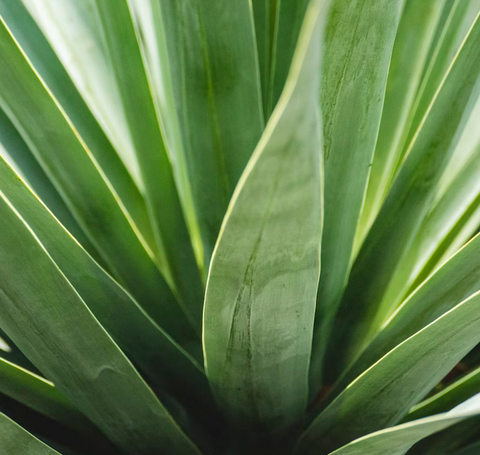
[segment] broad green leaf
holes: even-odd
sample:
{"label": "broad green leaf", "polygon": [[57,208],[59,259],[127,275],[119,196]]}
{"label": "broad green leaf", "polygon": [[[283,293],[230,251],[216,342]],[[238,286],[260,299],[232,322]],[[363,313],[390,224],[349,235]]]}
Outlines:
{"label": "broad green leaf", "polygon": [[58,388],[73,404],[96,424],[111,440],[128,453],[146,455],[157,451],[159,447],[167,447],[177,454],[199,454],[198,450],[177,425],[122,352],[99,323],[61,272],[38,240],[5,197],[0,192],[0,227],[2,234],[0,241],[0,323],[6,332],[47,378],[53,381]]}
{"label": "broad green leaf", "polygon": [[156,236],[156,243],[162,246],[159,255],[165,254],[170,278],[176,291],[196,329],[201,333],[201,317],[203,298],[203,289],[200,276],[176,187],[171,166],[164,143],[136,36],[134,27],[128,7],[127,0],[94,0],[105,37],[110,57],[120,93],[145,188],[147,201],[152,225]]}
{"label": "broad green leaf", "polygon": [[235,192],[223,224],[208,276],[204,315],[204,350],[207,376],[219,403],[230,419],[245,429],[250,428],[250,437],[255,438],[259,429],[263,429],[261,436],[268,438],[270,433],[286,431],[300,420],[306,408],[308,392],[308,372],[316,292],[319,276],[319,254],[322,218],[322,178],[320,118],[315,95],[318,91],[321,48],[321,19],[328,2],[314,1],[308,11],[285,90]]}
{"label": "broad green leaf", "polygon": [[144,199],[122,162],[95,118],[85,103],[69,76],[40,30],[26,9],[21,1],[1,0],[0,5],[0,13],[19,45],[26,54],[34,67],[60,104],[67,115],[115,189],[123,204],[150,246],[154,248],[153,234],[149,221]]}
{"label": "broad green leaf", "polygon": [[472,396],[480,392],[480,368],[478,368],[450,385],[441,391],[427,399],[419,403],[412,408],[407,417],[408,422],[420,418],[447,411],[458,405]]}
{"label": "broad green leaf", "polygon": [[174,342],[108,274],[104,272],[34,196],[5,164],[0,161],[0,189],[35,233],[52,258],[99,321],[131,359],[145,372],[152,383],[161,386],[166,382],[168,387],[183,388],[184,392],[191,395],[201,392],[207,400],[207,390],[206,379],[199,365]]}
{"label": "broad green leaf", "polygon": [[420,331],[397,346],[361,375],[336,397],[314,420],[303,435],[299,444],[299,453],[325,455],[351,441],[372,432],[384,429],[395,424],[408,413],[409,409],[423,397],[480,341],[478,326],[480,319],[480,293],[476,293]]}
{"label": "broad green leaf", "polygon": [[254,26],[250,0],[236,0],[226,8],[224,3],[207,0],[199,0],[193,3],[189,0],[166,0],[159,3],[164,27],[175,98],[182,136],[187,167],[194,203],[204,247],[205,263],[208,265],[231,195],[262,133],[264,126],[260,75],[257,57]]}
{"label": "broad green leaf", "polygon": [[51,382],[24,369],[4,359],[0,358],[0,392],[10,397],[44,415],[54,420],[77,429],[85,430],[91,425],[88,421],[55,387]]}
{"label": "broad green leaf", "polygon": [[441,267],[410,296],[398,309],[385,324],[382,329],[351,367],[343,376],[338,386],[339,391],[345,387],[359,375],[399,344],[450,310],[459,303],[480,290],[480,269],[479,265],[480,251],[480,236],[469,243]]}
{"label": "broad green leaf", "polygon": [[120,279],[152,318],[164,328],[168,327],[169,332],[181,343],[191,340],[192,329],[183,311],[175,299],[148,252],[146,244],[141,242],[140,235],[133,222],[124,211],[116,193],[88,149],[78,136],[56,101],[23,55],[3,22],[0,25],[0,104],[20,133],[90,240],[102,256],[115,276]]}
{"label": "broad green leaf", "polygon": [[404,455],[414,444],[430,435],[463,421],[467,419],[480,414],[479,398],[478,395],[450,412],[429,418],[416,421],[409,424],[401,425],[374,433],[360,438],[335,451],[330,455]]}
{"label": "broad green leaf", "polygon": [[412,0],[407,0],[404,9],[400,22],[395,40],[388,78],[380,128],[372,165],[365,202],[356,235],[357,252],[366,233],[372,224],[391,185],[394,174],[402,157],[406,138],[412,118],[411,109],[414,102],[433,37],[445,4],[445,0],[422,1]]}
{"label": "broad green leaf", "polygon": [[281,95],[286,82],[302,24],[304,19],[309,0],[278,0],[275,10],[275,18],[271,56],[270,80],[269,85],[268,116],[273,111]]}
{"label": "broad green leaf", "polygon": [[88,107],[104,131],[140,190],[144,189],[135,155],[133,143],[125,116],[118,87],[116,83],[115,74],[112,64],[108,57],[108,52],[95,7],[94,0],[21,0],[37,23],[65,68]]}
{"label": "broad green leaf", "polygon": [[399,290],[397,271],[402,259],[412,242],[435,197],[435,189],[447,164],[452,151],[451,145],[460,123],[465,120],[465,112],[480,73],[480,21],[477,19],[443,82],[411,146],[404,164],[392,188],[355,261],[336,322],[336,337],[330,345],[330,357],[333,375],[337,374],[342,365],[348,364],[373,337],[398,304]]}
{"label": "broad green leaf", "polygon": [[59,453],[42,442],[9,418],[4,414],[0,413],[0,446],[3,453],[10,455],[60,455]]}
{"label": "broad green leaf", "polygon": [[320,380],[324,347],[332,329],[332,321],[345,286],[351,265],[354,237],[363,201],[379,128],[386,85],[394,40],[403,5],[403,0],[364,0],[352,2],[341,0],[334,0],[327,23],[324,73],[320,92],[325,140],[325,224],[322,242],[322,273],[318,296],[311,381],[312,392],[316,392]]}

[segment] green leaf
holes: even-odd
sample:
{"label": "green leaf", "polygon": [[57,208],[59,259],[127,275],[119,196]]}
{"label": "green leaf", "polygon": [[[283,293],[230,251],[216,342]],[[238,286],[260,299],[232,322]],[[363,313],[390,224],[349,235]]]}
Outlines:
{"label": "green leaf", "polygon": [[149,78],[150,86],[168,155],[172,165],[180,198],[182,203],[197,261],[203,270],[203,249],[198,224],[194,210],[191,188],[187,173],[184,150],[175,100],[172,78],[176,77],[170,72],[167,44],[161,11],[160,2],[153,0],[147,0],[140,2],[133,0],[128,0],[129,5],[136,29],[138,42],[141,49],[145,68]]}
{"label": "green leaf", "polygon": [[28,184],[56,216],[59,220],[92,255],[99,257],[97,252],[80,227],[57,191],[18,132],[15,127],[5,113],[0,108],[0,154],[16,171]]}
{"label": "green leaf", "polygon": [[263,101],[264,115],[267,120],[270,114],[269,107],[270,83],[271,79],[270,76],[272,64],[272,55],[277,15],[276,11],[279,0],[252,0],[252,5],[254,17],[256,41],[257,43],[257,50],[261,79],[262,99]]}
{"label": "green leaf", "polygon": [[404,455],[414,444],[432,434],[433,434],[467,419],[480,414],[479,398],[478,395],[450,412],[429,418],[398,426],[374,433],[357,440],[331,453],[331,455]]}
{"label": "green leaf", "polygon": [[46,445],[6,416],[0,412],[0,446],[5,454],[12,455],[60,455],[58,452]]}
{"label": "green leaf", "polygon": [[382,329],[351,367],[342,377],[337,387],[340,391],[359,375],[399,344],[450,310],[459,303],[480,290],[480,237],[476,237],[441,267],[410,296],[397,310],[385,324]]}
{"label": "green leaf", "polygon": [[35,233],[52,258],[99,321],[131,359],[136,362],[147,375],[152,383],[161,386],[167,381],[168,386],[176,388],[181,387],[185,393],[203,393],[206,399],[208,389],[205,377],[199,365],[174,342],[108,274],[104,272],[23,184],[6,164],[0,161],[0,189]]}
{"label": "green leaf", "polygon": [[108,52],[95,7],[91,0],[82,1],[62,0],[21,0],[37,23],[69,75],[91,112],[102,128],[134,180],[140,191],[144,190],[129,128],[122,105],[113,67],[108,57]]}
{"label": "green leaf", "polygon": [[324,349],[332,328],[332,321],[345,286],[351,265],[354,237],[362,206],[379,127],[388,73],[394,40],[403,5],[403,0],[364,0],[352,2],[341,0],[334,0],[329,15],[326,36],[325,64],[321,90],[321,101],[325,140],[325,224],[322,242],[322,273],[318,296],[311,380],[312,392],[316,392],[320,381]]}
{"label": "green leaf", "polygon": [[303,27],[285,90],[240,181],[228,210],[212,260],[207,286],[204,315],[204,347],[207,376],[219,403],[230,418],[243,428],[251,428],[250,438],[261,428],[265,438],[271,432],[286,430],[300,420],[307,404],[307,383],[316,292],[318,283],[322,209],[321,142],[318,106],[314,94],[318,92],[319,62],[321,51],[321,22],[318,11],[325,12],[326,2],[312,2]]}
{"label": "green leaf", "polygon": [[24,57],[3,22],[0,25],[0,104],[21,134],[85,232],[117,278],[121,280],[151,317],[184,345],[192,341],[193,331],[184,313],[175,299],[148,252],[132,220],[124,211],[116,193],[98,166],[94,158],[74,130],[55,100]]}
{"label": "green leaf", "polygon": [[275,23],[271,55],[271,60],[270,81],[269,85],[268,116],[273,111],[282,93],[288,76],[297,42],[301,28],[309,2],[309,0],[278,0],[275,11]]}
{"label": "green leaf", "polygon": [[226,8],[224,3],[200,0],[193,3],[189,0],[167,0],[159,3],[164,24],[170,68],[188,172],[194,203],[204,247],[205,263],[208,265],[231,195],[262,133],[264,126],[260,76],[256,48],[253,18],[250,0],[236,0]]}
{"label": "green leaf", "polygon": [[432,40],[446,0],[436,0],[425,2],[414,0],[407,0],[404,9],[400,22],[395,40],[388,78],[380,128],[372,165],[365,202],[357,230],[356,237],[357,252],[366,233],[375,219],[391,185],[396,170],[402,158],[406,139],[413,116],[411,109],[419,86]]}
{"label": "green leaf", "polygon": [[0,357],[0,392],[10,397],[44,415],[58,422],[68,426],[82,430],[88,429],[91,425],[89,421],[59,392],[51,382],[24,369]]}
{"label": "green leaf", "polygon": [[467,399],[480,392],[480,368],[478,368],[460,379],[451,384],[443,390],[414,406],[409,413],[406,420],[410,421],[447,411],[458,405]]}
{"label": "green leaf", "polygon": [[422,83],[418,91],[413,109],[414,116],[406,142],[407,148],[413,139],[435,96],[436,92],[442,83],[443,79],[462,44],[463,40],[467,35],[470,28],[480,10],[480,6],[477,0],[452,0],[453,6],[451,7],[442,32],[437,43],[428,67],[425,72]]}
{"label": "green leaf", "polygon": [[359,437],[388,427],[396,423],[450,371],[480,340],[478,325],[480,318],[480,293],[476,293],[420,331],[397,346],[361,375],[336,397],[334,401],[319,414],[305,432],[299,444],[299,453],[308,454],[324,455]]}
{"label": "green leaf", "polygon": [[149,223],[145,202],[139,190],[92,113],[87,106],[64,68],[40,30],[21,1],[1,0],[0,5],[0,13],[20,46],[66,113],[76,130],[91,152],[116,191],[129,214],[133,219],[150,247],[154,248],[153,232]]}
{"label": "green leaf", "polygon": [[[147,202],[151,220],[156,236],[156,243],[162,246],[159,255],[165,254],[168,271],[179,299],[183,304],[194,326],[200,335],[203,297],[203,288],[188,231],[183,215],[180,201],[175,184],[172,168],[168,158],[138,44],[136,39],[134,27],[126,0],[98,0],[94,2],[97,9],[117,82],[140,168],[141,176],[145,186]],[[139,109],[143,115],[138,115]]]}
{"label": "green leaf", "polygon": [[199,452],[175,422],[134,368],[93,315],[5,196],[1,192],[0,209],[0,227],[2,234],[0,241],[0,324],[19,347],[48,379],[52,380],[59,389],[117,445],[128,453],[143,455],[151,454],[160,447],[167,447],[177,454],[198,454]]}
{"label": "green leaf", "polygon": [[480,48],[477,44],[480,37],[480,20],[477,19],[442,84],[411,146],[404,164],[382,208],[365,241],[354,265],[336,322],[336,337],[330,345],[331,372],[337,374],[342,365],[348,364],[374,336],[399,303],[399,293],[403,285],[396,273],[403,256],[411,244],[435,196],[435,189],[452,153],[451,145],[459,125],[465,121],[465,111],[480,73]]}

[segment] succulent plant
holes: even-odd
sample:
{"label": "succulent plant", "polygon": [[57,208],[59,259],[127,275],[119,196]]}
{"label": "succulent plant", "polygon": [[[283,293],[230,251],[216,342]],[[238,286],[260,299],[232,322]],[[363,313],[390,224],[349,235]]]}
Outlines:
{"label": "succulent plant", "polygon": [[111,455],[472,455],[480,453],[480,255],[480,149],[480,0],[455,0],[0,0],[0,453],[8,455]]}

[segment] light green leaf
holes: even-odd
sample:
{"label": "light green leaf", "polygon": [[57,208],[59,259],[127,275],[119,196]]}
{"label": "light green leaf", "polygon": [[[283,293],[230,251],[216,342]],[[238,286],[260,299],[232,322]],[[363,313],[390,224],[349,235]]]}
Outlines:
{"label": "light green leaf", "polygon": [[26,54],[34,67],[60,104],[73,124],[77,132],[82,138],[116,191],[129,214],[133,219],[152,250],[155,244],[144,200],[133,180],[92,113],[87,106],[69,76],[45,38],[21,1],[1,0],[0,5],[0,13],[19,45]]}
{"label": "light green leaf", "polygon": [[411,409],[406,419],[408,421],[410,421],[435,414],[448,411],[474,395],[480,392],[480,368],[478,368],[450,385],[441,391],[416,405]]}
{"label": "light green leaf", "polygon": [[398,426],[374,433],[359,439],[331,453],[331,455],[404,455],[414,444],[430,435],[456,424],[466,419],[480,414],[479,397],[477,396],[450,412],[429,418]]}
{"label": "light green leaf", "polygon": [[22,54],[3,22],[0,25],[0,104],[21,134],[85,232],[117,278],[121,280],[151,317],[164,328],[167,327],[176,340],[182,343],[189,343],[193,336],[191,326],[150,256],[145,243],[141,243],[138,230],[123,209],[117,195],[86,146],[80,139],[62,110]]}
{"label": "light green leaf", "polygon": [[442,84],[411,146],[405,162],[382,208],[365,241],[354,265],[336,322],[336,337],[330,345],[330,357],[333,374],[338,373],[341,366],[350,363],[374,336],[399,303],[399,293],[403,285],[396,273],[403,256],[411,244],[435,196],[435,189],[451,155],[451,145],[460,123],[465,121],[465,112],[480,73],[480,20],[477,19]]}
{"label": "light green leaf", "polygon": [[108,57],[108,52],[93,0],[21,0],[35,20],[59,58],[91,112],[101,126],[140,190],[144,189],[135,155],[133,143],[123,109],[113,67]]}
{"label": "light green leaf", "polygon": [[171,73],[164,27],[161,12],[160,2],[153,0],[147,0],[139,2],[135,0],[128,0],[128,2],[136,30],[138,43],[141,49],[145,68],[149,78],[150,86],[168,155],[172,165],[180,198],[182,203],[197,261],[203,270],[203,248],[200,236],[198,224],[194,210],[190,183],[188,179],[184,150],[175,100],[172,78],[176,77]]}
{"label": "light green leaf", "polygon": [[379,127],[392,50],[398,23],[402,12],[403,0],[364,0],[352,2],[341,0],[334,0],[329,15],[326,35],[325,68],[322,81],[321,96],[325,141],[325,226],[322,241],[322,273],[318,296],[311,380],[312,392],[316,392],[320,381],[324,349],[332,328],[331,324],[346,283],[351,265],[354,237],[362,206]]}
{"label": "light green leaf", "polygon": [[422,83],[416,96],[416,100],[412,109],[414,115],[405,145],[409,146],[422,122],[437,91],[441,84],[443,79],[469,31],[480,9],[480,3],[476,0],[452,0],[453,5],[446,20],[443,30],[439,38],[430,61],[429,65],[424,74]]}
{"label": "light green leaf", "polygon": [[407,413],[409,409],[423,397],[480,341],[478,326],[480,319],[480,293],[476,293],[420,331],[397,346],[355,380],[322,411],[310,425],[300,440],[298,453],[324,455],[355,439],[372,432],[387,428],[396,423]]}
{"label": "light green leaf", "polygon": [[34,235],[2,193],[0,193],[0,227],[2,234],[0,241],[0,323],[7,333],[36,366],[70,399],[73,404],[96,424],[111,440],[128,453],[146,455],[165,447],[179,454],[199,454],[198,450],[177,425],[134,368],[93,315],[55,264]]}
{"label": "light green leaf", "polygon": [[171,167],[158,121],[144,66],[135,34],[135,30],[126,0],[94,0],[105,38],[131,135],[145,188],[148,207],[157,245],[161,245],[160,255],[165,254],[169,277],[194,326],[200,335],[203,297],[203,288],[188,231],[185,222]]}
{"label": "light green leaf", "polygon": [[46,445],[6,416],[6,415],[0,412],[0,446],[3,453],[10,455],[60,455],[58,452]]}
{"label": "light green leaf", "polygon": [[204,247],[205,263],[208,264],[232,193],[262,133],[264,126],[260,74],[257,57],[253,17],[250,0],[236,0],[226,8],[224,3],[200,0],[193,3],[189,0],[167,0],[159,3],[164,24],[167,47],[180,128],[182,134],[185,156],[194,203]]}
{"label": "light green leaf", "polygon": [[356,251],[357,251],[376,216],[392,182],[396,170],[402,158],[406,139],[413,116],[411,109],[419,86],[432,40],[443,9],[445,4],[445,0],[422,1],[412,0],[407,0],[404,9],[400,22],[395,40],[388,78],[380,128],[370,175],[366,197],[356,235]]}
{"label": "light green leaf", "polygon": [[342,377],[337,387],[339,392],[358,376],[396,346],[450,310],[459,303],[480,290],[480,269],[479,265],[480,253],[480,236],[469,243],[440,268],[411,295],[397,310],[385,324],[382,329],[351,367]]}
{"label": "light green leaf", "polygon": [[10,397],[44,415],[58,422],[68,426],[82,430],[88,429],[91,425],[89,421],[59,392],[51,382],[24,369],[0,357],[0,392]]}
{"label": "light green leaf", "polygon": [[322,216],[322,196],[320,119],[315,94],[318,90],[319,62],[321,51],[321,22],[319,11],[324,12],[328,2],[314,1],[308,11],[285,90],[239,183],[225,218],[213,257],[207,285],[204,315],[204,346],[206,370],[213,392],[230,419],[251,430],[250,435],[253,439],[258,429],[263,428],[262,438],[275,431],[285,431],[300,420],[307,404],[307,383],[316,292],[319,275],[319,256]]}

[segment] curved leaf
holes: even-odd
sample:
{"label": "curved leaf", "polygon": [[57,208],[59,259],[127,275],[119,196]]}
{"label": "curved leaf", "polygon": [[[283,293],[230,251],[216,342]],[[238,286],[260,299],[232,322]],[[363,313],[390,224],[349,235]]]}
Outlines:
{"label": "curved leaf", "polygon": [[[156,237],[156,243],[162,246],[159,255],[165,254],[167,268],[180,302],[185,306],[185,310],[200,335],[201,329],[201,318],[203,295],[203,289],[200,276],[176,187],[170,162],[168,158],[144,67],[136,38],[135,31],[126,0],[94,0],[98,12],[121,97],[145,188],[149,212]],[[139,108],[143,115],[138,116]]]}
{"label": "curved leaf", "polygon": [[129,453],[147,455],[165,446],[179,454],[199,454],[198,450],[178,426],[134,368],[86,306],[34,235],[2,193],[0,193],[0,228],[2,232],[0,239],[0,324],[19,347],[48,379],[52,380],[60,390],[114,442]]}
{"label": "curved leaf", "polygon": [[403,0],[363,0],[351,2],[342,0],[333,0],[327,24],[324,71],[320,93],[325,139],[325,224],[322,242],[322,273],[318,295],[313,348],[311,383],[313,394],[318,390],[320,380],[325,346],[331,332],[333,319],[345,286],[351,265],[354,238],[365,193],[380,122],[387,78],[395,35],[402,10]]}
{"label": "curved leaf", "polygon": [[421,420],[391,428],[366,436],[351,443],[331,453],[331,455],[404,455],[414,444],[430,435],[456,424],[466,419],[480,414],[479,397],[475,397],[457,408],[448,413]]}
{"label": "curved leaf", "polygon": [[204,315],[204,345],[206,372],[213,391],[225,412],[242,429],[250,429],[250,438],[261,428],[264,439],[272,432],[285,431],[300,420],[307,404],[307,383],[316,292],[319,275],[319,256],[322,211],[321,144],[318,106],[313,94],[317,94],[321,36],[319,10],[326,7],[326,2],[312,2],[303,27],[286,88],[240,181],[228,210],[212,260],[207,286]]}
{"label": "curved leaf", "polygon": [[108,274],[104,272],[34,196],[5,164],[0,161],[0,189],[9,200],[35,234],[89,308],[100,322],[131,359],[136,362],[154,384],[161,386],[166,380],[170,386],[184,385],[186,394],[196,392],[197,387],[206,395],[206,380],[200,366],[174,342]]}
{"label": "curved leaf", "polygon": [[436,186],[447,164],[452,151],[451,145],[460,122],[465,121],[465,109],[470,100],[473,90],[479,88],[476,83],[480,72],[480,19],[476,21],[443,82],[417,134],[400,172],[386,200],[361,249],[354,265],[336,322],[336,337],[330,345],[330,357],[333,375],[341,369],[339,363],[348,364],[368,343],[401,301],[399,290],[403,286],[397,273],[399,263],[411,244],[435,196]]}
{"label": "curved leaf", "polygon": [[139,233],[132,221],[124,211],[116,193],[101,171],[92,155],[78,136],[56,101],[27,61],[3,22],[0,27],[0,104],[15,125],[91,241],[107,263],[111,271],[122,281],[143,307],[163,328],[167,328],[177,341],[189,343],[193,337],[191,326],[146,249],[147,245],[139,240]]}
{"label": "curved leaf", "polygon": [[480,340],[478,325],[480,318],[480,293],[476,293],[420,331],[397,346],[361,375],[336,397],[334,401],[321,412],[310,425],[300,440],[298,453],[324,455],[359,437],[388,427],[396,423],[458,363]]}
{"label": "curved leaf", "polygon": [[136,224],[149,245],[154,248],[153,232],[149,223],[145,202],[138,188],[90,110],[87,106],[64,68],[35,22],[30,15],[21,1],[1,0],[0,5],[0,13],[19,45],[26,54],[34,67],[60,104],[78,133],[85,142],[122,201],[126,209]]}

